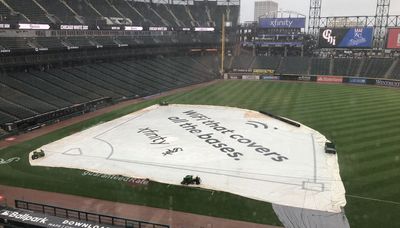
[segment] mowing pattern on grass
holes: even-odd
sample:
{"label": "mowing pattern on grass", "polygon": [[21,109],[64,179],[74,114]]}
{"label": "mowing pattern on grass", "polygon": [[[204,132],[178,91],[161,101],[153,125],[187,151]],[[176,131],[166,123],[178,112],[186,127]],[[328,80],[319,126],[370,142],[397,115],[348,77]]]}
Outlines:
{"label": "mowing pattern on grass", "polygon": [[[177,94],[164,99],[172,103],[223,105],[249,109],[267,111],[293,119],[319,131],[337,144],[341,174],[348,195],[347,199],[346,214],[352,227],[400,227],[400,205],[395,203],[400,201],[400,128],[400,90],[384,88],[300,83],[247,81],[226,81],[186,93]],[[202,214],[270,224],[280,224],[272,210],[271,205],[238,197],[224,193],[213,193],[197,189],[190,190],[177,186],[169,186],[152,183],[146,187],[133,188],[120,182],[81,176],[82,171],[36,167],[29,167],[26,155],[31,150],[49,142],[81,130],[94,124],[115,118],[158,102],[159,100],[146,102],[109,113],[91,120],[62,129],[56,132],[16,146],[0,151],[0,158],[22,157],[21,162],[0,165],[0,183],[5,184],[95,197],[99,198],[191,212]]]}

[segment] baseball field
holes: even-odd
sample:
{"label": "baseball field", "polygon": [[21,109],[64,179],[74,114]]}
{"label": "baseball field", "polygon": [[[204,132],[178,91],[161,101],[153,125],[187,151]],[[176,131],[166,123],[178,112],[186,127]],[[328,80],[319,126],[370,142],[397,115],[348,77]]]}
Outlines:
{"label": "baseball field", "polygon": [[270,204],[240,197],[231,194],[178,186],[166,185],[153,182],[147,185],[133,187],[125,182],[84,175],[84,171],[59,168],[31,167],[28,160],[28,153],[41,146],[90,127],[122,116],[164,100],[170,103],[219,105],[266,111],[298,121],[318,131],[337,144],[341,177],[345,185],[347,203],[345,211],[351,227],[400,227],[400,90],[367,86],[355,86],[332,84],[298,83],[258,81],[222,81],[212,85],[187,92],[178,93],[167,97],[150,100],[107,113],[89,120],[63,128],[51,133],[0,151],[0,159],[7,160],[14,157],[22,158],[18,161],[0,165],[0,184],[85,196],[101,199],[169,209],[213,216],[273,225],[281,225]]}

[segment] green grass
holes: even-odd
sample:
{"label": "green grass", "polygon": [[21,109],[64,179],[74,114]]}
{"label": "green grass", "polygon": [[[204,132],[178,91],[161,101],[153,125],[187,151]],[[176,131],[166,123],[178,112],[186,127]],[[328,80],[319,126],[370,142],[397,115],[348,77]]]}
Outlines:
{"label": "green grass", "polygon": [[[222,105],[258,110],[264,110],[293,119],[319,131],[337,144],[341,174],[348,195],[345,210],[351,227],[400,227],[400,204],[391,203],[386,201],[400,202],[400,90],[385,88],[319,84],[254,81],[226,81],[185,93],[180,93],[163,99],[173,103]],[[45,136],[0,151],[0,158],[19,156],[23,157],[22,162],[5,165],[0,165],[0,183],[4,184],[80,195],[122,202],[132,203],[214,216],[275,225],[280,224],[273,212],[270,204],[238,197],[232,194],[173,186],[152,183],[146,187],[133,188],[120,182],[82,176],[80,170],[59,169],[39,167],[30,167],[27,160],[27,153],[37,147],[99,123],[113,119],[158,102],[160,100],[153,100],[121,109],[87,121],[64,128]],[[381,201],[365,199],[359,197],[376,199]]]}

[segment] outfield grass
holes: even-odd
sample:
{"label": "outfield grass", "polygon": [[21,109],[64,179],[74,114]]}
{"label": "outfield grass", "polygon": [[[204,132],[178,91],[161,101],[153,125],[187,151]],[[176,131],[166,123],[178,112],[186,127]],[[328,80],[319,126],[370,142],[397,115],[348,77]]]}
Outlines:
{"label": "outfield grass", "polygon": [[[400,90],[385,88],[338,85],[257,81],[226,81],[189,92],[173,95],[163,99],[173,103],[223,105],[256,110],[264,110],[293,119],[319,131],[337,144],[341,174],[346,188],[348,204],[345,208],[351,227],[400,227]],[[23,156],[22,162],[6,165],[0,165],[0,183],[10,185],[88,196],[122,202],[133,203],[215,216],[276,225],[280,224],[273,212],[270,204],[242,198],[226,193],[213,193],[209,191],[152,183],[146,187],[133,188],[117,181],[101,180],[94,177],[83,177],[80,170],[59,169],[29,166],[27,156],[28,152],[40,146],[98,123],[113,119],[160,101],[154,100],[117,110],[85,122],[68,127],[19,145],[0,151],[0,158]]]}

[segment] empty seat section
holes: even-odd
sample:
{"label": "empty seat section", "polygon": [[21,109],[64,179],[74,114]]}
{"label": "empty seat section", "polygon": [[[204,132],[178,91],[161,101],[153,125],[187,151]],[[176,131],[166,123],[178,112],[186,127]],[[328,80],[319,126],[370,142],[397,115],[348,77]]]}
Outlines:
{"label": "empty seat section", "polygon": [[12,103],[0,97],[0,110],[5,113],[19,119],[24,119],[35,115],[38,114],[22,107]]}
{"label": "empty seat section", "polygon": [[168,58],[170,62],[175,62],[177,66],[182,66],[182,69],[185,74],[185,75],[189,75],[192,76],[190,77],[198,80],[194,80],[198,82],[213,78],[213,74],[206,70],[202,65],[195,61],[191,58],[183,57],[177,57],[173,58]]}
{"label": "empty seat section", "polygon": [[30,19],[31,22],[36,23],[49,23],[51,22],[46,15],[45,11],[42,10],[36,3],[31,0],[4,0],[14,10],[23,14]]}
{"label": "empty seat section", "polygon": [[33,86],[46,92],[53,95],[63,99],[73,104],[83,103],[87,100],[80,96],[65,90],[59,87],[49,83],[37,77],[32,74],[16,74],[14,75],[13,75],[16,79],[29,83]]}
{"label": "empty seat section", "polygon": [[118,87],[115,87],[111,84],[104,81],[99,78],[91,76],[87,71],[81,69],[69,68],[64,68],[66,69],[54,71],[59,75],[63,76],[63,79],[75,84],[79,84],[83,86],[88,90],[98,94],[103,97],[120,98],[126,95],[118,90]]}
{"label": "empty seat section", "polygon": [[83,72],[87,73],[86,78],[89,80],[102,80],[103,82],[108,84],[112,86],[114,91],[118,91],[118,93],[122,94],[125,96],[131,96],[136,94],[136,92],[134,88],[124,81],[122,81],[113,77],[100,69],[98,69],[95,67],[86,66],[83,66],[76,69]]}
{"label": "empty seat section", "polygon": [[120,36],[116,38],[118,42],[118,43],[123,44],[133,45],[137,45],[137,43],[135,39],[133,38],[135,37],[129,36]]}
{"label": "empty seat section", "polygon": [[254,69],[269,69],[276,70],[278,67],[281,59],[280,57],[270,56],[256,56],[252,64],[251,68]]}
{"label": "empty seat section", "polygon": [[149,84],[161,91],[164,91],[169,90],[174,87],[171,82],[169,82],[170,79],[165,77],[164,75],[161,75],[157,73],[154,73],[154,71],[148,69],[146,65],[143,65],[139,64],[143,61],[126,61],[122,63],[124,64],[130,68],[133,69],[139,74],[143,77],[148,79]]}
{"label": "empty seat section", "polygon": [[233,57],[232,65],[231,68],[234,69],[248,69],[250,68],[253,61],[254,57],[249,55],[239,55],[241,56],[237,56]]}
{"label": "empty seat section", "polygon": [[286,74],[308,74],[308,70],[310,65],[310,58],[306,57],[285,57],[282,61],[282,63],[279,68],[278,71],[279,73]]}
{"label": "empty seat section", "polygon": [[331,59],[323,58],[324,59],[318,58],[313,58],[311,61],[311,70],[310,74],[315,75],[328,75],[330,71],[330,63]]}
{"label": "empty seat section", "polygon": [[146,65],[149,68],[161,75],[163,75],[171,80],[175,81],[176,85],[175,88],[180,87],[182,86],[191,84],[193,81],[193,79],[184,77],[184,71],[181,66],[177,67],[174,63],[170,62],[165,59],[153,59],[155,60],[150,60],[142,61],[142,65]]}
{"label": "empty seat section", "polygon": [[333,75],[342,76],[347,76],[348,74],[348,68],[350,67],[351,59],[347,58],[335,58],[334,61]]}
{"label": "empty seat section", "polygon": [[133,62],[125,62],[123,63],[112,63],[117,67],[119,67],[129,72],[133,75],[137,77],[141,82],[150,88],[155,92],[159,92],[168,90],[169,88],[155,81],[152,75],[147,74],[139,67],[135,67],[135,64],[129,64]]}
{"label": "empty seat section", "polygon": [[65,107],[70,105],[70,102],[68,102],[61,98],[52,95],[44,91],[32,86],[29,82],[26,82],[18,80],[11,76],[5,75],[1,75],[1,82],[8,86],[8,87],[13,88],[17,90],[22,91],[26,94],[30,96],[46,102],[47,103],[56,107],[59,108]]}
{"label": "empty seat section", "polygon": [[96,94],[93,93],[76,85],[69,82],[63,80],[63,77],[56,77],[55,75],[45,72],[33,72],[33,74],[43,80],[60,87],[64,89],[79,95],[88,100],[88,101],[97,99],[102,97],[100,95]]}
{"label": "empty seat section", "polygon": [[228,6],[227,12],[229,12],[229,14],[227,14],[227,21],[228,21],[232,22],[232,26],[237,26],[239,17],[240,7],[236,5],[230,5],[232,6]]}
{"label": "empty seat section", "polygon": [[348,69],[348,73],[345,75],[352,76],[357,76],[357,73],[360,67],[362,60],[360,59],[351,59],[349,68]]}
{"label": "empty seat section", "polygon": [[[174,88],[185,85],[185,84],[178,80],[179,76],[177,76],[175,71],[169,67],[166,68],[158,63],[153,62],[154,60],[148,61],[150,60],[147,60],[143,61],[138,61],[135,63],[141,66],[143,71],[147,72],[148,74],[153,75],[158,82],[159,83],[168,85],[171,89]],[[173,72],[175,73],[170,73]]]}
{"label": "empty seat section", "polygon": [[400,61],[398,60],[397,59],[397,64],[393,70],[391,74],[391,78],[396,79],[400,79]]}
{"label": "empty seat section", "polygon": [[81,23],[76,19],[74,14],[66,5],[61,2],[63,0],[36,0],[38,3],[46,9],[48,13],[53,15],[58,19],[64,24],[68,24],[77,25]]}
{"label": "empty seat section", "polygon": [[385,76],[385,74],[388,70],[392,64],[394,62],[390,59],[376,58],[372,58],[370,59],[366,59],[363,67],[360,73],[360,76],[381,78]]}
{"label": "empty seat section", "polygon": [[206,11],[206,4],[203,2],[198,2],[194,1],[194,5],[189,5],[188,7],[190,11],[191,14],[195,20],[196,24],[199,26],[209,26],[209,22],[208,17]]}
{"label": "empty seat section", "polygon": [[110,4],[108,4],[106,0],[89,0],[89,1],[96,10],[100,12],[102,16],[109,17],[122,18],[122,16],[116,11],[112,8]]}
{"label": "empty seat section", "polygon": [[12,14],[10,9],[7,7],[1,2],[0,3],[0,18],[1,18],[3,22],[12,23],[23,22],[27,22],[27,20],[25,18],[18,14]]}
{"label": "empty seat section", "polygon": [[191,57],[194,59],[204,66],[206,68],[210,70],[214,73],[218,73],[220,70],[220,58],[216,55],[204,55],[206,56],[201,56]]}
{"label": "empty seat section", "polygon": [[68,5],[70,7],[75,11],[78,15],[83,17],[87,25],[88,24],[98,24],[102,23],[102,19],[100,14],[99,14],[89,6],[86,2],[86,0],[67,0],[69,1],[65,1]]}
{"label": "empty seat section", "polygon": [[4,48],[7,49],[26,49],[33,48],[28,45],[28,40],[27,38],[19,37],[1,37],[0,41],[0,45]]}
{"label": "empty seat section", "polygon": [[90,46],[94,46],[94,44],[89,42],[89,39],[86,37],[68,37],[66,40],[66,42],[70,44],[69,46],[80,47]]}
{"label": "empty seat section", "polygon": [[115,71],[115,68],[110,66],[106,64],[102,64],[96,67],[96,69],[101,71],[109,76],[113,78],[121,81],[127,84],[131,89],[129,90],[131,94],[131,96],[139,96],[146,95],[150,92],[140,87],[140,81],[133,80],[125,71],[125,73],[121,73],[121,71]]}
{"label": "empty seat section", "polygon": [[169,8],[173,13],[178,20],[182,23],[183,23],[183,26],[190,27],[194,26],[192,20],[187,11],[187,9],[185,5],[170,5]]}
{"label": "empty seat section", "polygon": [[177,24],[175,19],[170,12],[167,7],[166,4],[152,4],[151,7],[169,24],[166,25],[173,27],[177,27],[180,25],[178,24]]}
{"label": "empty seat section", "polygon": [[149,8],[149,4],[148,3],[138,2],[131,2],[132,6],[142,14],[147,20],[152,22],[153,25],[158,26],[166,26],[156,14]]}
{"label": "empty seat section", "polygon": [[110,37],[104,36],[105,37],[97,36],[92,38],[94,41],[100,45],[109,46],[113,46],[118,45],[115,42],[115,41],[114,37]]}
{"label": "empty seat section", "polygon": [[117,0],[113,0],[113,5],[125,16],[130,19],[131,19],[133,25],[138,25],[136,26],[145,25],[144,19],[135,9],[131,4],[133,4],[133,1]]}
{"label": "empty seat section", "polygon": [[35,98],[25,94],[12,88],[10,88],[2,84],[0,84],[0,96],[4,99],[13,103],[24,107],[28,109],[38,113],[42,113],[50,111],[56,109],[55,107],[49,104],[44,101],[41,101]]}
{"label": "empty seat section", "polygon": [[215,14],[211,14],[215,23],[215,27],[220,28],[222,28],[222,17],[224,14],[227,15],[226,11],[227,7],[228,6],[222,5],[218,5],[216,9]]}
{"label": "empty seat section", "polygon": [[101,65],[101,69],[103,70],[112,76],[118,78],[122,81],[122,79],[128,83],[134,92],[135,95],[143,96],[144,95],[148,95],[152,93],[152,88],[150,88],[146,85],[141,82],[140,78],[137,78],[135,74],[132,73],[114,65],[110,63],[106,63]]}
{"label": "empty seat section", "polygon": [[0,108],[0,124],[15,122],[13,121],[17,120],[17,118],[13,116],[2,111],[3,108]]}
{"label": "empty seat section", "polygon": [[61,40],[56,37],[37,37],[35,40],[41,47],[46,48],[64,48],[64,46],[61,42]]}

